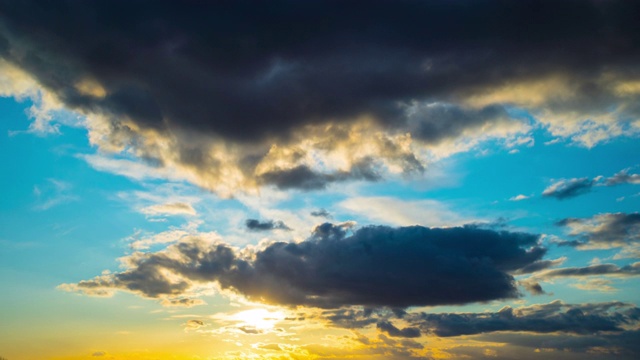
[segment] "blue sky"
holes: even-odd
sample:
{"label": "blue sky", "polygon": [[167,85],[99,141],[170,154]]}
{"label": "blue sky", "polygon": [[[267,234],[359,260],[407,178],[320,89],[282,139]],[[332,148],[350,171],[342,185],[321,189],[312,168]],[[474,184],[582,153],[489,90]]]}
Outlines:
{"label": "blue sky", "polygon": [[[0,279],[5,289],[0,301],[0,357],[15,359],[229,359],[418,358],[580,359],[637,358],[640,303],[640,142],[640,92],[633,22],[625,16],[635,5],[618,1],[557,4],[524,2],[509,9],[495,2],[459,4],[372,3],[369,9],[350,1],[331,25],[322,20],[336,11],[332,3],[234,6],[160,4],[148,13],[143,2],[128,5],[128,17],[120,17],[112,5],[96,1],[82,8],[72,2],[56,7],[30,0],[23,7],[0,2],[0,184],[5,191],[0,206]],[[507,10],[514,13],[514,22],[491,23]],[[556,14],[569,10],[571,17],[559,19]],[[461,31],[451,25],[462,20]]]}

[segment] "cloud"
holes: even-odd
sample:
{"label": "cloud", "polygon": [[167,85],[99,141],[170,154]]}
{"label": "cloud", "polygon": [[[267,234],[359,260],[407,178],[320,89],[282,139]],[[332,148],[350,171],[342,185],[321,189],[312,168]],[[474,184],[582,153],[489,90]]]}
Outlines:
{"label": "cloud", "polygon": [[[567,180],[563,179],[552,184],[543,191],[542,195],[548,197],[554,197],[561,200],[585,194],[589,192],[596,186],[614,186],[622,184],[640,184],[640,174],[629,174],[629,169],[625,169],[608,178],[603,178],[601,175],[596,177],[591,180],[585,177],[581,178],[575,178]],[[510,199],[511,200],[517,200],[518,197]]]}
{"label": "cloud", "polygon": [[558,266],[565,262],[567,259],[566,257],[562,257],[557,259],[551,260],[539,260],[532,263],[516,271],[515,274],[522,274],[533,273],[552,267]]}
{"label": "cloud", "polygon": [[423,332],[443,337],[479,334],[503,331],[523,331],[537,333],[550,333],[559,332],[586,335],[609,332],[622,332],[628,326],[637,325],[640,319],[640,309],[632,304],[618,302],[575,304],[566,304],[559,300],[550,303],[518,308],[512,308],[507,306],[496,312],[478,313],[413,313],[407,320],[415,326],[419,326]]}
{"label": "cloud", "polygon": [[80,200],[78,196],[71,194],[72,185],[67,182],[55,179],[47,179],[47,183],[39,186],[38,185],[34,186],[33,192],[37,200],[37,204],[35,205],[34,209],[38,211],[44,211],[59,205]]}
{"label": "cloud", "polygon": [[605,180],[605,186],[612,186],[622,184],[640,184],[640,174],[629,174],[629,169],[624,169],[614,175],[610,177]]}
{"label": "cloud", "polygon": [[197,330],[203,327],[207,326],[202,320],[190,319],[192,320],[188,320],[183,326],[185,327],[185,331],[192,330]]}
{"label": "cloud", "polygon": [[143,214],[151,216],[170,215],[197,215],[196,211],[191,204],[179,202],[172,203],[158,204],[145,207],[140,210]]}
{"label": "cloud", "polygon": [[394,337],[415,338],[420,337],[421,333],[419,328],[412,328],[410,327],[402,329],[399,329],[389,322],[387,321],[382,321],[377,323],[376,327],[381,331],[386,333],[390,336]]}
{"label": "cloud", "polygon": [[516,196],[510,198],[509,201],[520,201],[525,200],[530,198],[532,196],[522,195],[524,194],[520,194]]}
{"label": "cloud", "polygon": [[192,292],[199,286],[217,283],[220,288],[232,291],[252,300],[271,304],[312,306],[328,308],[337,308],[347,305],[402,307],[417,305],[465,304],[475,302],[519,297],[516,284],[511,274],[541,259],[546,250],[537,245],[538,235],[480,229],[476,227],[441,228],[368,226],[348,234],[347,228],[326,223],[317,227],[311,237],[300,243],[277,242],[255,251],[238,251],[223,243],[194,237],[189,237],[160,251],[151,253],[135,253],[122,259],[126,270],[116,273],[109,273],[73,284],[62,284],[61,289],[83,292],[90,295],[104,295],[118,290],[129,291],[148,298],[159,298],[183,296]]}
{"label": "cloud", "polygon": [[531,280],[521,280],[523,281],[519,281],[519,284],[523,286],[527,291],[533,295],[540,295],[547,294],[539,283],[539,282]]}
{"label": "cloud", "polygon": [[[640,352],[640,347],[635,340],[640,334],[639,330],[629,330],[620,332],[589,335],[577,335],[565,333],[560,336],[556,334],[539,334],[507,332],[498,332],[472,336],[475,341],[492,343],[498,345],[503,359],[537,359],[541,358],[568,359],[599,359],[604,360],[612,358],[634,360]],[[458,352],[451,351],[455,354]]]}
{"label": "cloud", "polygon": [[247,219],[245,223],[248,230],[255,231],[259,231],[282,230],[291,230],[284,222],[280,221],[276,221],[270,220],[262,222],[256,219]]}
{"label": "cloud", "polygon": [[611,287],[612,281],[605,279],[589,279],[587,281],[571,285],[573,287],[582,290],[590,291],[607,292],[614,292],[618,290],[612,286]]}
{"label": "cloud", "polygon": [[[159,176],[186,180],[225,196],[267,185],[283,189],[319,190],[337,182],[377,180],[398,174],[421,173],[430,159],[465,150],[491,139],[502,140],[507,148],[524,140],[536,121],[554,135],[590,147],[617,136],[635,136],[640,133],[638,84],[634,22],[626,16],[639,10],[635,1],[520,1],[514,4],[475,2],[400,2],[370,1],[366,7],[355,1],[341,4],[338,13],[334,3],[274,1],[226,4],[200,3],[185,7],[173,3],[153,4],[142,1],[124,4],[126,16],[105,2],[93,2],[82,7],[65,4],[53,7],[44,0],[7,4],[0,15],[0,50],[4,77],[11,80],[8,94],[22,96],[36,88],[56,105],[83,115],[91,144],[104,151],[125,154],[155,165]],[[518,118],[513,109],[530,113],[534,120]],[[35,123],[55,126],[49,119]],[[122,162],[111,169],[124,171]]]}
{"label": "cloud", "polygon": [[597,264],[584,267],[573,267],[561,268],[543,271],[535,274],[533,278],[538,279],[547,280],[555,278],[566,277],[576,277],[599,276],[616,276],[621,277],[632,276],[636,276],[640,275],[640,262],[635,263],[619,267],[614,264]]}
{"label": "cloud", "polygon": [[184,307],[189,308],[195,306],[204,305],[207,303],[200,299],[184,298],[176,298],[172,299],[166,298],[161,301],[161,305],[168,307]]}
{"label": "cloud", "polygon": [[584,194],[591,191],[591,188],[595,185],[594,181],[587,178],[575,178],[568,180],[561,180],[554,183],[548,187],[543,191],[542,196],[549,197],[553,197],[559,200],[562,200]]}
{"label": "cloud", "polygon": [[331,214],[325,209],[324,208],[320,208],[320,209],[312,211],[310,214],[311,216],[318,217],[331,218]]}
{"label": "cloud", "polygon": [[559,245],[568,245],[576,247],[580,249],[603,249],[632,246],[640,241],[640,213],[608,213],[595,215],[589,218],[566,218],[558,222],[557,225],[565,227],[569,229],[569,234],[576,240],[568,241],[560,241]]}

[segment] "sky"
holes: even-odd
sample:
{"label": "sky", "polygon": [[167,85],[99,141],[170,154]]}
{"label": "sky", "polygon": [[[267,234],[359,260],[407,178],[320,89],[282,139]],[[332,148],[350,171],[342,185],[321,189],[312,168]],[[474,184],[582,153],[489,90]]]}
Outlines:
{"label": "sky", "polygon": [[0,0],[0,244],[0,357],[7,360],[154,359],[636,359],[640,357],[640,29],[638,2],[606,0],[438,1],[88,1]]}

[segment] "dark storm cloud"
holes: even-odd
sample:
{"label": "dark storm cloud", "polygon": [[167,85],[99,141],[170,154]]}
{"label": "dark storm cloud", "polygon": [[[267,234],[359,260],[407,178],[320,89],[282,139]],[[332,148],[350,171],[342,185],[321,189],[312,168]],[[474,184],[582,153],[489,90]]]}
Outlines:
{"label": "dark storm cloud", "polygon": [[381,331],[386,333],[390,336],[394,337],[415,338],[420,337],[421,333],[419,328],[415,328],[409,327],[403,329],[399,329],[388,321],[382,321],[377,323],[376,327]]}
{"label": "dark storm cloud", "polygon": [[575,178],[568,180],[562,180],[555,183],[550,186],[543,191],[542,195],[546,197],[553,197],[559,200],[575,197],[590,192],[595,183],[595,181],[588,178]]}
{"label": "dark storm cloud", "polygon": [[640,319],[640,309],[633,305],[618,302],[570,305],[557,300],[554,302],[515,309],[507,306],[497,312],[489,313],[426,313],[412,314],[408,321],[421,328],[425,333],[429,333],[444,337],[487,333],[502,331],[523,331],[539,333],[561,332],[584,335],[589,335],[602,332],[622,332],[626,326],[636,326]]}
{"label": "dark storm cloud", "polygon": [[[300,305],[336,308],[347,305],[402,308],[414,305],[461,304],[507,298],[514,298],[519,296],[514,278],[510,274],[540,260],[547,250],[537,246],[538,235],[480,229],[473,227],[441,228],[409,227],[393,228],[382,226],[363,227],[349,236],[345,227],[328,224],[317,226],[312,237],[300,243],[274,243],[246,258],[225,244],[210,244],[194,239],[176,244],[160,252],[135,255],[127,259],[130,268],[120,273],[108,274],[74,284],[65,284],[63,288],[98,294],[115,290],[126,290],[148,297],[178,296],[189,292],[196,284],[217,282],[222,289],[230,289],[252,300],[283,305]],[[164,273],[173,274],[169,279]]]}
{"label": "dark storm cloud", "polygon": [[[634,14],[640,12],[640,4],[632,1],[396,1],[266,1],[182,2],[155,1],[0,1],[0,55],[26,71],[73,109],[131,119],[140,126],[162,130],[176,128],[213,133],[237,140],[264,139],[273,136],[285,136],[299,125],[371,115],[387,125],[402,126],[406,121],[404,110],[414,100],[448,101],[454,94],[472,92],[489,85],[562,73],[582,78],[610,69],[630,72],[638,61],[640,34]],[[418,138],[434,142],[497,116],[506,116],[498,105],[473,114],[460,110],[437,109],[436,113],[423,114],[414,129]],[[577,89],[591,100],[562,106],[600,106],[607,98],[597,86],[587,81]],[[95,79],[105,90],[104,96],[91,96],[74,85],[85,79]],[[444,117],[442,123],[431,116]]]}
{"label": "dark storm cloud", "polygon": [[609,213],[601,214],[588,218],[565,218],[556,224],[570,229],[570,235],[577,239],[567,241],[560,241],[559,244],[564,245],[580,247],[602,248],[617,247],[622,247],[636,243],[640,241],[640,213]]}
{"label": "dark storm cloud", "polygon": [[247,219],[245,223],[248,230],[255,231],[259,231],[282,230],[292,230],[284,222],[280,221],[276,221],[270,220],[262,222],[256,219]]}

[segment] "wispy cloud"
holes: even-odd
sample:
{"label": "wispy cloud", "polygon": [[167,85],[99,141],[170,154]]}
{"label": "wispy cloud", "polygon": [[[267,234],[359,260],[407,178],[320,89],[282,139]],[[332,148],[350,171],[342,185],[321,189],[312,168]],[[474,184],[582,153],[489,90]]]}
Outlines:
{"label": "wispy cloud", "polygon": [[71,202],[77,201],[81,200],[78,196],[71,193],[73,187],[70,183],[55,179],[47,179],[47,183],[40,185],[35,185],[33,189],[33,193],[36,198],[37,203],[34,207],[35,210],[44,211],[56,206]]}
{"label": "wispy cloud", "polygon": [[343,209],[348,210],[350,213],[357,214],[373,222],[398,226],[420,225],[427,226],[454,226],[476,221],[472,218],[464,218],[459,214],[452,211],[443,203],[435,200],[405,200],[389,197],[353,197],[339,203],[338,206]]}

